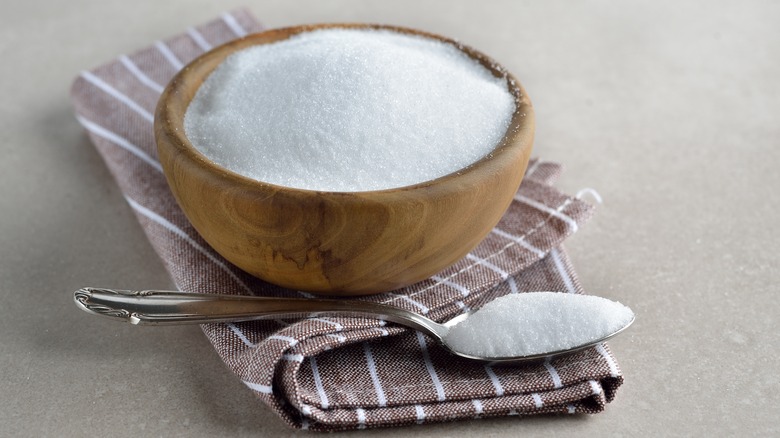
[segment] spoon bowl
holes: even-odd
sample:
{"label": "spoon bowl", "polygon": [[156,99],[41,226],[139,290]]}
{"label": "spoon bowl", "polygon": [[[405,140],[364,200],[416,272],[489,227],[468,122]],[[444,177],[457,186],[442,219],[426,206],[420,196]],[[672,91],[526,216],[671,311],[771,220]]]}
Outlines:
{"label": "spoon bowl", "polygon": [[471,313],[461,314],[443,323],[438,323],[430,319],[412,312],[387,305],[357,300],[280,298],[240,296],[215,294],[198,294],[164,291],[133,291],[86,287],[74,292],[74,299],[77,306],[89,313],[105,316],[137,325],[176,325],[286,318],[300,318],[330,316],[349,316],[379,319],[395,323],[421,332],[430,337],[456,356],[472,360],[509,365],[530,362],[578,351],[600,343],[620,333],[634,322],[633,316],[616,329],[567,348],[522,355],[508,356],[477,355],[454,346],[447,336],[451,328],[471,317]]}

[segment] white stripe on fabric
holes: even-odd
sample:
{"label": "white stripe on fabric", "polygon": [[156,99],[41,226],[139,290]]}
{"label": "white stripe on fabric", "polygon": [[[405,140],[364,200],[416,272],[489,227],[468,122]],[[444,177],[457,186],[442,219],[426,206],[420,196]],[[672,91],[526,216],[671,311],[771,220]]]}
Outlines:
{"label": "white stripe on fabric", "polygon": [[472,399],[472,403],[474,407],[475,411],[475,413],[477,416],[481,415],[484,411],[483,405],[481,401],[477,399]]}
{"label": "white stripe on fabric", "polygon": [[419,405],[415,405],[416,416],[417,418],[416,422],[417,424],[421,424],[425,421],[426,415],[423,406],[418,404]]}
{"label": "white stripe on fabric", "polygon": [[342,331],[343,327],[340,323],[322,318],[310,318],[310,320],[317,321],[318,321],[334,326],[335,331]]}
{"label": "white stripe on fabric", "polygon": [[366,359],[367,365],[377,397],[379,407],[385,407],[387,402],[382,386],[377,373],[376,367],[372,353],[369,344],[366,342],[363,343],[364,355]]}
{"label": "white stripe on fabric", "polygon": [[594,380],[589,380],[589,383],[591,387],[593,394],[596,395],[600,394],[602,391],[602,389],[600,385]]}
{"label": "white stripe on fabric", "polygon": [[575,293],[577,292],[571,279],[566,270],[560,257],[560,255],[557,249],[553,247],[550,251],[553,261],[565,286],[568,293]]}
{"label": "white stripe on fabric", "polygon": [[562,387],[562,382],[559,374],[555,368],[552,365],[549,358],[544,360],[544,365],[551,377],[555,388],[557,389]]}
{"label": "white stripe on fabric", "polygon": [[388,336],[389,334],[388,330],[387,330],[383,328],[379,328],[377,327],[372,329],[377,330],[383,335],[381,336]]}
{"label": "white stripe on fabric", "polygon": [[576,413],[576,409],[574,405],[572,404],[568,404],[567,407],[567,413],[570,414],[574,414]]}
{"label": "white stripe on fabric", "polygon": [[299,343],[299,340],[296,339],[288,336],[278,335],[272,335],[267,338],[270,339],[279,340],[284,341],[289,343],[288,348],[289,348],[293,347]]}
{"label": "white stripe on fabric", "polygon": [[541,162],[542,161],[537,159],[526,171],[526,176],[531,177],[533,174],[537,169],[541,163]]}
{"label": "white stripe on fabric", "polygon": [[295,291],[299,294],[307,298],[318,298],[318,297],[310,293],[302,291]]}
{"label": "white stripe on fabric", "polygon": [[315,386],[321,401],[321,408],[326,410],[329,406],[329,401],[326,393],[323,386],[322,381],[317,365],[315,357],[312,357],[309,359],[311,368],[313,375]]}
{"label": "white stripe on fabric", "polygon": [[466,257],[475,261],[475,262],[488,268],[499,274],[503,280],[507,281],[510,287],[511,293],[517,293],[518,291],[517,285],[513,277],[510,277],[508,272],[494,264],[490,262],[485,259],[481,258],[469,253]]}
{"label": "white stripe on fabric", "polygon": [[126,150],[148,164],[161,173],[163,172],[161,165],[157,160],[149,155],[138,147],[118,135],[99,125],[78,115],[75,117],[83,127],[93,134],[103,138],[116,145]]}
{"label": "white stripe on fabric", "polygon": [[425,336],[421,332],[417,331],[416,334],[426,368],[431,378],[437,393],[437,397],[439,401],[445,401],[446,397],[444,389],[435,370],[428,351]]}
{"label": "white stripe on fabric", "polygon": [[497,397],[503,396],[504,392],[503,386],[501,385],[500,381],[497,376],[493,370],[489,365],[485,365],[484,368],[486,373],[489,377],[495,389]]}
{"label": "white stripe on fabric", "polygon": [[448,279],[443,278],[435,275],[432,275],[430,278],[442,284],[449,286],[454,289],[458,291],[465,297],[466,297],[470,294],[470,290],[464,286]]}
{"label": "white stripe on fabric", "polygon": [[336,339],[341,343],[345,342],[347,338],[345,336],[337,334],[326,334],[326,336],[331,337]]}
{"label": "white stripe on fabric", "polygon": [[610,370],[611,377],[618,377],[619,373],[617,365],[607,351],[603,344],[599,344],[595,346],[597,350],[605,360]]}
{"label": "white stripe on fabric", "polygon": [[[427,306],[419,302],[414,300],[406,295],[396,294],[388,292],[386,295],[393,296],[391,297],[402,299],[408,302],[419,309],[424,314],[428,314],[430,310]],[[392,300],[387,300],[382,303],[387,303]]]}
{"label": "white stripe on fabric", "polygon": [[127,196],[125,196],[126,201],[138,212],[167,229],[181,238],[191,245],[195,249],[201,253],[225,272],[251,295],[252,291],[247,284],[242,281],[230,268],[205,248],[199,244],[186,233],[175,225],[156,213],[143,206]]}
{"label": "white stripe on fabric", "polygon": [[253,348],[257,346],[257,344],[251,342],[240,329],[239,327],[232,323],[226,323],[226,326],[246,345]]}
{"label": "white stripe on fabric", "polygon": [[271,386],[264,385],[244,380],[242,380],[243,383],[251,389],[261,393],[268,394],[272,394],[273,391]]}
{"label": "white stripe on fabric", "polygon": [[482,265],[495,272],[499,274],[503,279],[506,279],[510,276],[507,272],[496,265],[482,258],[476,256],[470,253],[466,257],[474,261],[478,264]]}
{"label": "white stripe on fabric", "polygon": [[366,427],[366,413],[364,409],[360,408],[356,408],[356,414],[358,426],[358,429],[365,429]]}
{"label": "white stripe on fabric", "polygon": [[547,213],[563,221],[571,228],[572,232],[576,232],[578,230],[578,226],[575,220],[560,211],[571,202],[569,200],[556,209],[554,209],[544,204],[519,194],[513,198],[516,200],[539,210]]}
{"label": "white stripe on fabric", "polygon": [[144,85],[159,94],[163,92],[164,87],[155,81],[150,78],[144,73],[140,69],[130,58],[125,55],[121,55],[119,59],[122,64],[129,71]]}
{"label": "white stripe on fabric", "polygon": [[222,19],[235,35],[239,37],[243,37],[247,35],[247,32],[233,16],[226,12],[221,15]]}
{"label": "white stripe on fabric", "polygon": [[304,356],[300,354],[283,354],[282,359],[289,361],[295,362],[302,363],[304,359]]}
{"label": "white stripe on fabric", "polygon": [[504,231],[498,228],[494,228],[490,231],[500,236],[513,241],[522,247],[540,257],[544,257],[545,252],[542,250],[525,241],[523,237],[519,237]]}
{"label": "white stripe on fabric", "polygon": [[153,115],[127,96],[120,92],[110,85],[92,73],[87,71],[82,71],[80,75],[83,78],[106,93],[115,98],[149,121],[153,123]]}
{"label": "white stripe on fabric", "polygon": [[170,64],[177,71],[181,70],[184,66],[183,62],[176,56],[164,42],[157,40],[154,45],[157,49],[166,59]]}
{"label": "white stripe on fabric", "polygon": [[204,52],[209,51],[212,47],[211,45],[198,30],[193,27],[187,28],[187,33],[190,37]]}
{"label": "white stripe on fabric", "polygon": [[543,400],[542,402],[541,396],[537,393],[533,393],[531,394],[536,408],[542,408],[544,405]]}
{"label": "white stripe on fabric", "polygon": [[593,197],[597,204],[602,204],[603,200],[599,193],[594,189],[590,188],[583,188],[576,193],[575,197],[578,199],[582,199],[584,195],[589,194]]}

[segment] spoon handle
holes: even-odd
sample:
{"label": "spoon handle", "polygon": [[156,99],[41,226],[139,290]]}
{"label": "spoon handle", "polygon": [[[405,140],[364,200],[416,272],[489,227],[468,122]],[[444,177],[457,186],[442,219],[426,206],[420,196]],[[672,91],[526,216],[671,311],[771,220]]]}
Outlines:
{"label": "spoon handle", "polygon": [[363,301],[342,299],[306,299],[240,296],[216,294],[198,294],[168,291],[157,291],[151,290],[135,291],[85,287],[73,293],[76,305],[89,313],[110,317],[139,325],[172,325],[298,317],[313,317],[333,315],[363,317],[385,320],[398,323],[437,337],[441,334],[440,325],[429,319],[405,310],[385,305]]}

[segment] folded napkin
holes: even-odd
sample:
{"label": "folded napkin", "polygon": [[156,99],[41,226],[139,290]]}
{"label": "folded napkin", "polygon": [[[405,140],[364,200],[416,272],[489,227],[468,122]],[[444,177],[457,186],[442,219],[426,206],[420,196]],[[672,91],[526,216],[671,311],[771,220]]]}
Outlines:
{"label": "folded napkin", "polygon": [[[549,413],[593,413],[601,411],[623,381],[618,366],[605,344],[541,363],[510,367],[493,367],[453,357],[422,334],[378,320],[340,317],[205,324],[202,329],[226,365],[291,427],[323,431],[445,421],[468,418]],[[72,86],[72,99],[77,117],[105,161],[152,244],[181,291],[249,295],[311,297],[306,293],[279,288],[246,274],[222,258],[197,234],[173,199],[158,161],[153,133],[153,112],[161,91],[170,78],[190,60],[214,46],[263,29],[249,13],[239,9],[210,22],[89,71],[83,71]],[[561,243],[591,215],[591,206],[550,186],[561,170],[558,164],[532,160],[512,205],[496,228],[465,258],[431,278],[406,288],[360,299],[397,306],[442,321],[506,294],[542,290],[582,293],[582,289]]]}

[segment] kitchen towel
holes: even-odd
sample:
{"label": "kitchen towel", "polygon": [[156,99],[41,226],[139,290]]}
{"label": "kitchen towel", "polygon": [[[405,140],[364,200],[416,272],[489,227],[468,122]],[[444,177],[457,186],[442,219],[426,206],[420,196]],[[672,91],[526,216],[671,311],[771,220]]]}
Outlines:
{"label": "kitchen towel", "polygon": [[[220,357],[245,385],[292,427],[323,431],[354,429],[488,417],[550,413],[594,413],[603,410],[623,381],[619,367],[605,343],[580,352],[529,365],[506,367],[491,366],[454,357],[420,333],[375,319],[324,317],[307,319],[205,324],[201,327]],[[224,260],[197,234],[175,202],[158,161],[153,133],[153,113],[160,93],[172,76],[192,59],[215,46],[263,28],[246,10],[237,10],[138,51],[78,75],[71,90],[76,116],[106,163],[153,246],[179,289],[187,292],[296,297],[312,297],[308,293],[280,288],[248,275]],[[522,184],[506,214],[485,240],[463,259],[431,278],[406,288],[360,299],[402,307],[442,322],[506,294],[546,290],[567,293],[584,293],[561,243],[591,216],[592,206],[551,186],[562,167],[535,159],[530,162]]]}

